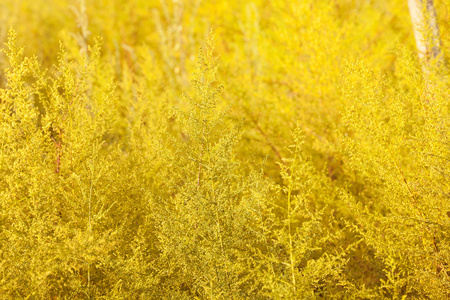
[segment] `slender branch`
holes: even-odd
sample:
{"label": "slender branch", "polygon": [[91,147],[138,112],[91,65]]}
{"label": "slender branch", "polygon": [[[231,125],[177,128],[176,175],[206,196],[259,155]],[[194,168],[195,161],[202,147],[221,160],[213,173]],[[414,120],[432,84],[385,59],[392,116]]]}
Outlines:
{"label": "slender branch", "polygon": [[[288,196],[288,213],[288,222],[289,244],[289,255],[290,259],[291,277],[293,287],[295,294],[297,293],[296,284],[295,272],[294,263],[295,258],[294,257],[294,252],[293,241],[291,223],[292,215],[291,217],[292,211],[291,205],[292,191],[292,176],[291,174],[289,179]],[[294,164],[297,158],[297,155],[295,155],[294,160]]]}
{"label": "slender branch", "polygon": [[282,156],[274,145],[270,140],[266,133],[265,133],[259,125],[256,119],[252,116],[250,116],[252,121],[254,124],[256,128],[261,134],[264,138],[266,142],[266,144],[270,146],[273,151],[280,161],[282,160]]}

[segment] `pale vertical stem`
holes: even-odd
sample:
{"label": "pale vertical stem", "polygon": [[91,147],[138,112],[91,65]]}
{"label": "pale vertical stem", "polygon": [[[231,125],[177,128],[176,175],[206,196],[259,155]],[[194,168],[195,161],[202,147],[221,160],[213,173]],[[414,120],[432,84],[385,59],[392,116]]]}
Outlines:
{"label": "pale vertical stem", "polygon": [[80,15],[79,26],[80,28],[83,41],[83,45],[82,45],[84,53],[87,55],[87,41],[90,34],[89,30],[88,29],[88,20],[86,6],[85,0],[80,0]]}
{"label": "pale vertical stem", "polygon": [[[264,227],[264,221],[263,214],[261,210],[262,205],[258,200],[258,206],[259,210],[258,210],[261,223],[262,234],[263,234],[265,244],[266,248],[268,254],[272,252],[269,247],[269,243],[267,237],[266,231]],[[275,279],[275,272],[273,266],[273,262],[270,262],[270,266],[272,273]],[[259,197],[257,199],[259,200]]]}
{"label": "pale vertical stem", "polygon": [[80,47],[80,52],[87,56],[88,52],[87,53],[88,47],[88,38],[91,33],[89,30],[89,25],[86,6],[86,0],[78,0],[78,6],[72,5],[68,7],[73,11],[75,15],[77,24],[77,26],[81,32],[75,35],[75,36]]}
{"label": "pale vertical stem", "polygon": [[204,136],[205,132],[205,122],[203,122],[202,134],[202,138],[201,150],[199,162],[198,176],[197,181],[197,191],[199,191],[200,185],[201,169],[203,158],[204,146],[206,141]]}
{"label": "pale vertical stem", "polygon": [[443,59],[441,51],[441,47],[439,29],[436,17],[436,13],[434,7],[433,0],[408,0],[408,4],[417,48],[420,61],[422,62],[424,71],[426,75],[429,73],[432,62],[433,63],[441,64]]}
{"label": "pale vertical stem", "polygon": [[293,244],[291,228],[291,190],[289,187],[288,200],[288,220],[289,240],[289,250],[290,262],[292,282],[295,293],[296,291],[296,282],[294,264],[293,248]]}
{"label": "pale vertical stem", "polygon": [[[295,270],[294,265],[295,260],[294,255],[293,242],[291,224],[292,215],[291,217],[292,209],[291,205],[292,195],[292,176],[291,174],[289,179],[288,196],[288,220],[289,242],[289,255],[290,259],[291,277],[292,282],[295,294],[297,293],[296,286]],[[295,163],[297,156],[295,156],[294,160],[294,164]]]}
{"label": "pale vertical stem", "polygon": [[[91,204],[94,181],[95,169],[95,162],[94,158],[95,150],[95,142],[93,146],[92,159],[92,165],[91,178],[90,187],[88,207],[89,213],[88,211],[89,231],[90,236],[92,233],[92,229],[91,210]],[[88,295],[89,299],[91,299],[90,294],[90,263],[86,263],[88,264]]]}
{"label": "pale vertical stem", "polygon": [[91,179],[90,186],[89,199],[88,204],[89,208],[88,206],[89,213],[88,211],[89,225],[89,230],[90,234],[92,232],[91,213],[91,202],[93,189],[93,185],[95,170],[95,162],[94,158],[95,150],[95,144],[93,145],[92,162]]}
{"label": "pale vertical stem", "polygon": [[88,299],[91,299],[90,294],[90,264],[88,264]]}
{"label": "pale vertical stem", "polygon": [[[213,181],[212,184],[212,191],[213,203],[216,203],[216,216],[217,222],[216,220],[221,252],[223,261],[226,263],[227,259],[225,252],[223,237],[222,231],[220,223],[220,204],[222,203],[219,203],[220,197],[216,199],[216,194],[215,185]],[[229,277],[229,273],[226,269],[225,272],[228,287],[230,292],[230,296],[232,300],[235,298],[232,295],[232,289]],[[212,166],[213,162],[213,158],[211,156],[211,152],[208,147],[207,151],[208,157],[208,166]],[[203,148],[202,146],[202,150],[203,152]],[[204,130],[203,133],[204,135]],[[206,143],[206,138],[205,141]]]}

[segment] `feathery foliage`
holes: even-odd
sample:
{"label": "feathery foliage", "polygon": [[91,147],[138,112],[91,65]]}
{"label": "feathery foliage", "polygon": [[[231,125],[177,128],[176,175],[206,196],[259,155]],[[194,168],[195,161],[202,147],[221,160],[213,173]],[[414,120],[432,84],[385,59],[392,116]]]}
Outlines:
{"label": "feathery foliage", "polygon": [[[217,2],[132,0],[122,3],[113,1],[5,0],[0,5],[0,40],[4,45],[0,59],[0,299],[448,299],[450,295],[450,147],[449,80],[446,65],[429,66],[438,72],[424,73],[417,55],[406,1],[312,1],[221,1]],[[444,58],[449,49],[448,1],[435,1]]]}

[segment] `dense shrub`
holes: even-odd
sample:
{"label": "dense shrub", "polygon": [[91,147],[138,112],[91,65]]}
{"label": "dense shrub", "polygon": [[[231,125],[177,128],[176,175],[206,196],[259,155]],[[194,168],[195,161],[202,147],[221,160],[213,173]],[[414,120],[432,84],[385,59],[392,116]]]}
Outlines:
{"label": "dense shrub", "polygon": [[[74,5],[65,0],[3,1],[0,5],[0,39],[5,43],[0,63],[0,299],[448,299],[450,288],[450,199],[449,82],[445,65],[425,75],[417,60],[405,1],[222,1],[216,4],[197,1],[79,1]],[[447,3],[438,3],[444,54],[447,50],[448,28]]]}

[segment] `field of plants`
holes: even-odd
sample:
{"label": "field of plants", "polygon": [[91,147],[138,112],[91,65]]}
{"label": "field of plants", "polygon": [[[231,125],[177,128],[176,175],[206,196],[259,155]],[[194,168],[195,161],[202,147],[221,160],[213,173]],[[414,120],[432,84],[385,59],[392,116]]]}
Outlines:
{"label": "field of plants", "polygon": [[[434,299],[450,299],[450,81],[446,55],[450,48],[450,0],[434,0],[439,39],[426,26],[417,27],[406,0],[261,0],[243,1],[159,0],[0,0],[0,164],[0,299]],[[419,31],[433,43],[430,51],[421,52],[417,38]]]}

